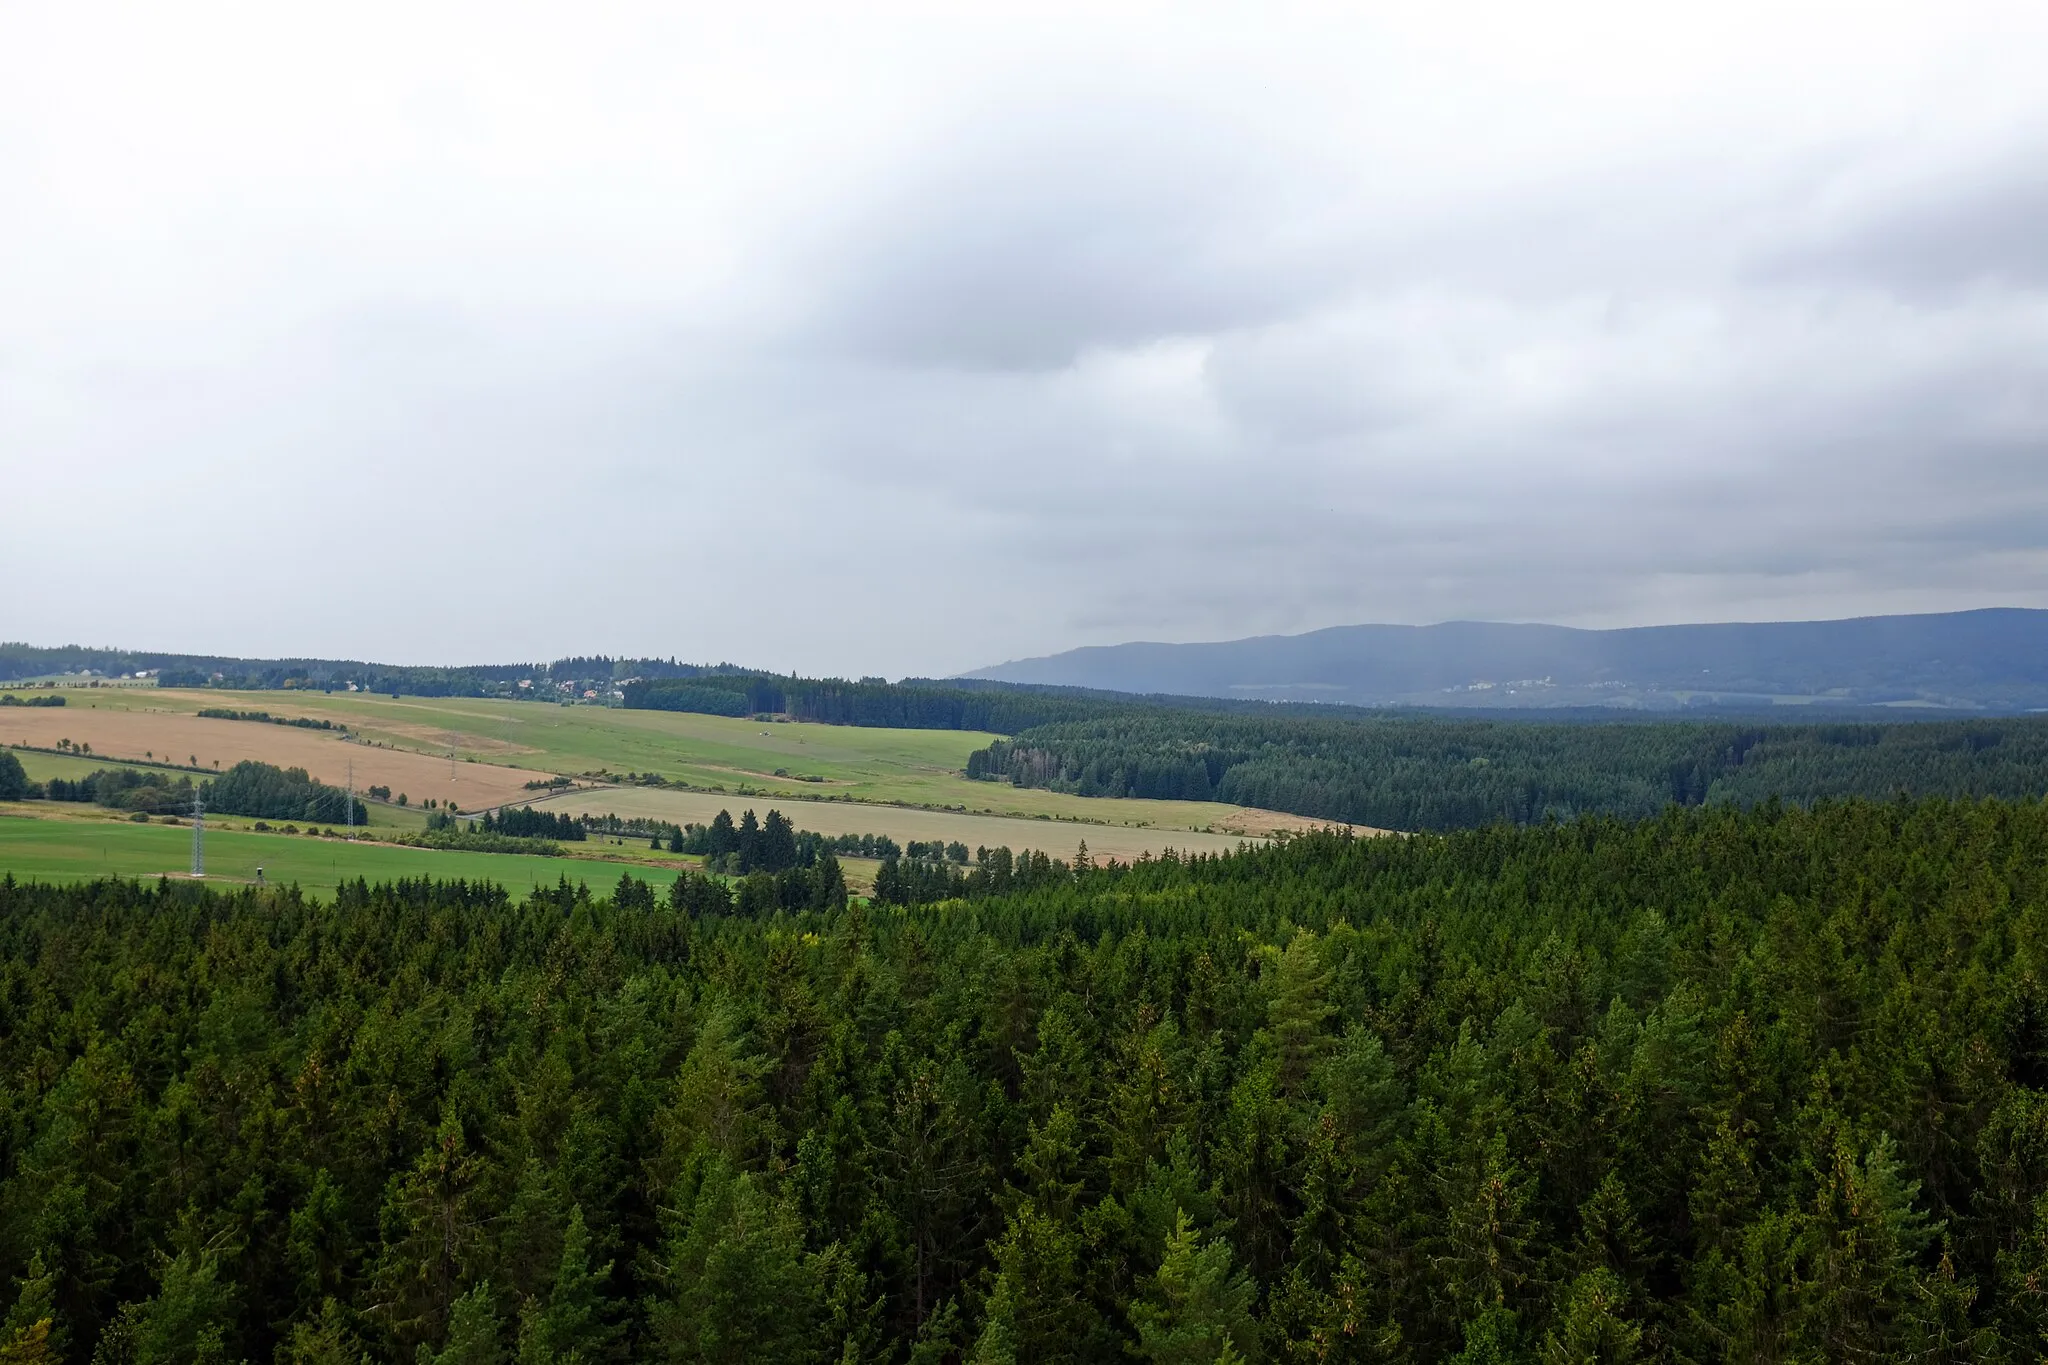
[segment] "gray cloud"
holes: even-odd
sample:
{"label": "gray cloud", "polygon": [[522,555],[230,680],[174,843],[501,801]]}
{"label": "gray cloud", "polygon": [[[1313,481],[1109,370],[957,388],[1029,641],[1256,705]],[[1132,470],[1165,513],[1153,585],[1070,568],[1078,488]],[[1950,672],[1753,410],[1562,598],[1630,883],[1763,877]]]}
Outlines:
{"label": "gray cloud", "polygon": [[1998,148],[1958,165],[1938,165],[1905,182],[1845,187],[1842,197],[1848,200],[1765,263],[1765,277],[1859,281],[1890,290],[1918,294],[1972,288],[2038,288],[2048,283],[2048,132],[2031,127],[2010,146]]}
{"label": "gray cloud", "polygon": [[2048,334],[2038,10],[1989,7],[1860,20],[1853,41],[1824,14],[1504,10],[1352,24],[1281,12],[1255,25],[1048,10],[927,22],[787,11],[729,23],[621,10],[566,31],[517,13],[480,31],[462,11],[381,12],[311,39],[288,16],[148,18],[117,48],[88,20],[13,12],[0,31],[0,475],[7,548],[34,588],[0,600],[0,637],[445,661],[607,649],[840,672],[938,672],[1090,642],[1211,638],[1360,621],[1490,617],[1598,624],[2048,603]]}
{"label": "gray cloud", "polygon": [[806,244],[817,258],[817,328],[858,356],[933,368],[1056,369],[1072,365],[1085,350],[1140,345],[1165,337],[1237,328],[1289,314],[1325,296],[1346,268],[1338,243],[1314,237],[1317,196],[1287,147],[1268,144],[1204,110],[1066,92],[1060,99],[968,112],[822,222],[822,239]]}

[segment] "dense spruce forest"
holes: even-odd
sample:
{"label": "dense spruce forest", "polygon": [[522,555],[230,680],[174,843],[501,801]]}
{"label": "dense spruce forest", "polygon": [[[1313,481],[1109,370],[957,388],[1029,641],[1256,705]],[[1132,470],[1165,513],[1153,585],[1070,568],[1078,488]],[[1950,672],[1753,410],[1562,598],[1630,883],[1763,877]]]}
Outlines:
{"label": "dense spruce forest", "polygon": [[1037,726],[1159,708],[1136,698],[1109,699],[1055,689],[1007,689],[986,685],[958,686],[922,681],[891,684],[875,678],[858,682],[836,679],[816,680],[746,672],[707,673],[681,681],[642,680],[623,687],[623,701],[627,707],[733,716],[776,714],[798,721],[885,728],[975,730],[1007,734]]}
{"label": "dense spruce forest", "polygon": [[628,876],[603,896],[562,884],[521,898],[473,884],[348,885],[326,905],[291,891],[109,882],[60,888],[0,880],[0,1279],[9,1289],[0,1353],[8,1361],[1216,1361],[2035,1360],[2048,1336],[2048,811],[2040,803],[1928,801],[1713,808],[1389,840],[1317,835],[1236,855],[1096,868],[1058,864],[940,907],[748,905],[691,876],[670,905]]}
{"label": "dense spruce forest", "polygon": [[967,775],[1083,795],[1228,802],[1384,829],[1443,830],[1598,813],[1642,818],[1671,802],[1687,805],[1917,794],[2024,799],[2048,792],[2048,717],[1924,720],[1639,719],[1616,713],[1560,719],[1478,719],[1402,711],[1109,694],[1068,688],[1006,688],[984,682],[896,684],[794,679],[734,670],[677,681],[645,680],[624,687],[626,706],[739,716],[773,714],[820,723],[991,731],[1011,735],[969,755]]}
{"label": "dense spruce forest", "polygon": [[1038,727],[970,755],[968,775],[1087,795],[1221,801],[1382,828],[1438,830],[1600,813],[1631,817],[1652,815],[1666,804],[1801,802],[1852,796],[1882,799],[1898,794],[2025,799],[2048,793],[2048,717],[1919,722],[1766,724],[1692,721],[1530,722],[1389,715],[1367,720],[1253,719],[1156,711]]}

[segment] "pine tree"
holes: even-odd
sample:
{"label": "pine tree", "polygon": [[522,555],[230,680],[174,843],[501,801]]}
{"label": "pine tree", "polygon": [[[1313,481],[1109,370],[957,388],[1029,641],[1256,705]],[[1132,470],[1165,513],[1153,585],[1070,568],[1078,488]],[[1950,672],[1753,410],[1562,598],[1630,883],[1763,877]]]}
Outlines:
{"label": "pine tree", "polygon": [[1018,1365],[1019,1357],[1016,1334],[1014,1293],[1007,1275],[999,1274],[984,1313],[983,1325],[971,1353],[967,1358],[968,1365]]}
{"label": "pine tree", "polygon": [[1317,936],[1305,928],[1297,930],[1278,959],[1270,1011],[1270,1022],[1280,1060],[1279,1082],[1283,1093],[1291,1095],[1299,1088],[1328,1045],[1325,1024],[1334,1010],[1326,998],[1331,974],[1322,963]]}
{"label": "pine tree", "polygon": [[648,1302],[648,1320],[653,1337],[666,1360],[712,1365],[775,1364],[814,1361],[820,1338],[817,1267],[803,1254],[801,1229],[794,1215],[764,1194],[749,1173],[734,1173],[721,1161],[707,1168],[683,1227],[672,1237],[665,1260],[666,1293]]}
{"label": "pine tree", "polygon": [[452,1109],[445,1110],[434,1140],[422,1151],[405,1177],[396,1182],[382,1213],[386,1239],[373,1277],[380,1296],[378,1311],[396,1337],[405,1342],[422,1342],[439,1336],[459,1295],[459,1288],[481,1250],[482,1216],[476,1206],[476,1185],[482,1173],[480,1162],[469,1152],[461,1124]]}
{"label": "pine tree", "polygon": [[758,865],[769,872],[779,872],[795,865],[797,860],[795,831],[790,821],[778,810],[770,809],[758,839]]}
{"label": "pine tree", "polygon": [[1233,1266],[1230,1245],[1219,1236],[1204,1245],[1191,1219],[1182,1211],[1151,1289],[1129,1311],[1139,1339],[1134,1352],[1157,1365],[1213,1365],[1230,1359],[1259,1360],[1261,1342],[1250,1310],[1258,1292],[1247,1276]]}
{"label": "pine tree", "polygon": [[63,1359],[65,1336],[58,1324],[55,1300],[57,1273],[47,1267],[43,1253],[39,1250],[32,1255],[15,1302],[0,1329],[0,1365],[55,1365]]}
{"label": "pine tree", "polygon": [[503,1327],[493,1302],[490,1283],[486,1279],[455,1300],[449,1315],[448,1331],[442,1349],[437,1353],[422,1343],[414,1354],[417,1365],[500,1365],[506,1357],[503,1341]]}
{"label": "pine tree", "polygon": [[843,871],[836,857],[829,853],[823,853],[812,870],[813,893],[811,900],[811,909],[822,912],[832,912],[846,909],[848,890]]}
{"label": "pine tree", "polygon": [[744,811],[734,836],[734,851],[737,855],[739,872],[743,874],[750,873],[761,866],[761,832],[759,823],[752,809]]}
{"label": "pine tree", "polygon": [[1106,1334],[1106,1327],[1092,1300],[1086,1243],[1077,1224],[1058,1221],[1029,1201],[1014,1209],[992,1254],[1006,1296],[1000,1340],[1024,1363],[1088,1356]]}
{"label": "pine tree", "polygon": [[350,1327],[347,1313],[335,1299],[329,1298],[324,1301],[317,1317],[294,1324],[289,1337],[278,1353],[279,1365],[368,1365],[371,1359]]}
{"label": "pine tree", "polygon": [[1938,1231],[1915,1206],[1920,1182],[1905,1179],[1891,1137],[1881,1135],[1859,1162],[1845,1135],[1838,1131],[1802,1240],[1806,1263],[1800,1315],[1804,1338],[1831,1360],[1894,1350],[1901,1311],[1914,1299],[1918,1278],[1912,1262]]}
{"label": "pine tree", "polygon": [[141,1305],[130,1305],[129,1337],[135,1365],[208,1365],[229,1360],[226,1343],[238,1320],[238,1306],[232,1287],[220,1279],[217,1259],[212,1251],[187,1249],[168,1259],[161,1268],[156,1295]]}
{"label": "pine tree", "polygon": [[1639,1358],[1643,1330],[1624,1315],[1628,1291],[1618,1276],[1604,1267],[1577,1276],[1568,1292],[1561,1321],[1546,1339],[1543,1352],[1544,1365],[1624,1365]]}
{"label": "pine tree", "polygon": [[610,1262],[591,1268],[589,1238],[580,1204],[571,1209],[555,1281],[544,1304],[530,1298],[521,1313],[518,1365],[549,1365],[549,1361],[570,1365],[592,1365],[608,1357],[621,1329],[607,1320],[613,1309],[602,1293],[613,1267]]}
{"label": "pine tree", "polygon": [[313,1182],[304,1200],[290,1215],[284,1256],[297,1281],[297,1292],[302,1303],[315,1303],[338,1290],[351,1234],[343,1192],[324,1167],[315,1171]]}

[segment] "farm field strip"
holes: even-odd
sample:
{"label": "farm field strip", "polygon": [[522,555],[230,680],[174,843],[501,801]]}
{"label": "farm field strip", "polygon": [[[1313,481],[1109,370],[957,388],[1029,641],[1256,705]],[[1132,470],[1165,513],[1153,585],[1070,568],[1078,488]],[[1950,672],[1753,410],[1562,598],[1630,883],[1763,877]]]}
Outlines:
{"label": "farm field strip", "polygon": [[[209,827],[205,837],[207,882],[214,885],[253,884],[259,866],[270,885],[296,883],[309,892],[331,894],[340,882],[361,877],[373,882],[422,877],[492,881],[519,895],[535,885],[583,881],[601,894],[624,871],[663,889],[678,875],[678,868],[634,861],[459,852]],[[187,878],[191,827],[108,820],[71,820],[28,816],[15,806],[0,809],[0,872],[22,880],[71,881],[110,876]]]}
{"label": "farm field strip", "polygon": [[315,778],[336,786],[345,782],[351,766],[357,791],[379,784],[407,794],[415,804],[430,797],[471,810],[522,798],[532,771],[479,763],[455,763],[418,752],[353,743],[331,732],[260,723],[198,717],[194,714],[75,704],[61,709],[6,708],[0,711],[0,743],[53,748],[60,738],[90,744],[100,764],[145,760],[150,754],[175,755],[178,762],[196,756],[202,765],[217,763],[221,771],[246,758],[306,770]]}
{"label": "farm field strip", "polygon": [[[44,717],[144,713],[165,724],[239,728],[262,736],[243,740],[251,750],[272,746],[279,734],[335,745],[323,755],[356,755],[358,787],[378,781],[419,800],[431,795],[470,810],[529,799],[523,785],[534,773],[644,772],[689,785],[727,805],[840,798],[844,801],[922,807],[968,815],[1253,836],[1312,828],[1317,821],[1218,803],[1087,797],[965,778],[967,755],[996,736],[977,732],[883,729],[481,699],[392,698],[367,694],[188,692],[138,689],[43,713]],[[326,732],[195,717],[201,707],[225,707],[336,721],[367,743],[344,749]],[[314,762],[324,751],[303,748],[265,761],[303,765],[323,780],[337,781]],[[426,734],[461,754],[456,781],[448,783],[448,748],[420,748]],[[379,772],[400,774],[365,778],[363,755],[384,755]],[[862,831],[891,832],[866,816]],[[10,738],[6,717],[0,717],[0,743]]]}
{"label": "farm field strip", "polygon": [[[521,767],[542,763],[552,772],[572,773],[591,770],[655,772],[702,789],[722,787],[735,799],[813,799],[829,794],[860,801],[907,804],[988,815],[1039,816],[1099,823],[1259,835],[1306,830],[1322,823],[1295,816],[1218,803],[1087,797],[967,779],[962,772],[969,754],[998,737],[989,733],[834,726],[799,722],[767,722],[681,713],[476,700],[406,699],[308,694],[305,700],[331,705],[331,715],[376,735],[377,716],[389,709],[454,717],[492,726],[490,734],[540,749],[541,757],[505,760]],[[244,694],[238,705],[259,706],[265,694]]]}
{"label": "farm field strip", "polygon": [[1071,858],[1084,840],[1092,857],[1128,861],[1148,852],[1156,857],[1169,847],[1185,852],[1221,852],[1237,848],[1245,836],[1148,827],[1104,825],[1068,820],[1036,820],[879,805],[723,795],[648,788],[619,788],[569,792],[534,804],[539,808],[571,813],[654,819],[678,823],[707,823],[723,808],[737,819],[745,808],[764,816],[771,805],[799,828],[827,835],[881,833],[900,841],[958,841],[969,848],[1007,846],[1016,851],[1032,848],[1063,859]]}

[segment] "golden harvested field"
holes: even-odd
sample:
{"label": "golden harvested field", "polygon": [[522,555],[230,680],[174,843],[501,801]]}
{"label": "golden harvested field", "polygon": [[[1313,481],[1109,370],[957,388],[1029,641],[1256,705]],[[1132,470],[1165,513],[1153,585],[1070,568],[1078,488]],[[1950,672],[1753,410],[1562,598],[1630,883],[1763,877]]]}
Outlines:
{"label": "golden harvested field", "polygon": [[1092,857],[1130,861],[1146,851],[1156,856],[1169,847],[1185,852],[1223,852],[1245,841],[1242,835],[969,814],[855,802],[823,802],[640,788],[581,790],[536,803],[538,809],[662,820],[679,824],[708,822],[723,808],[736,818],[749,807],[762,817],[771,807],[779,810],[799,828],[830,835],[871,833],[887,835],[901,843],[936,840],[958,841],[969,848],[1007,846],[1015,850],[1034,849],[1065,859],[1085,840]]}
{"label": "golden harvested field", "polygon": [[340,786],[353,763],[353,779],[358,791],[375,784],[408,794],[415,805],[431,797],[466,810],[483,809],[527,796],[524,785],[535,777],[531,770],[468,762],[454,763],[422,753],[351,743],[330,732],[264,723],[207,718],[179,712],[121,709],[75,704],[61,708],[0,708],[0,743],[52,748],[60,738],[91,746],[93,758],[144,760],[149,753],[181,763],[194,756],[201,766],[225,769],[247,758],[286,767],[303,767],[317,780]]}

